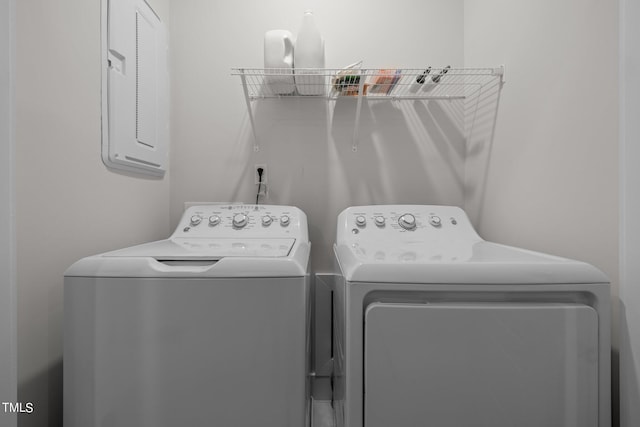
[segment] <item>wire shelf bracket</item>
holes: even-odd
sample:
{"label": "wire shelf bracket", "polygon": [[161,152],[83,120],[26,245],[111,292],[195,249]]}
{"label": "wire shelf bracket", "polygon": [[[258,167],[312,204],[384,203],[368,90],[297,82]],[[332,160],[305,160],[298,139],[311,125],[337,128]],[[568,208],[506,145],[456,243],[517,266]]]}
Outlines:
{"label": "wire shelf bracket", "polygon": [[394,101],[463,100],[477,93],[486,85],[498,79],[501,86],[506,83],[504,65],[491,68],[461,68],[389,69],[306,69],[233,68],[231,74],[240,77],[254,140],[254,151],[259,151],[260,147],[252,106],[252,102],[260,100],[296,98],[311,98],[333,100],[343,97],[357,97],[352,144],[352,149],[355,153],[358,149],[362,101]]}

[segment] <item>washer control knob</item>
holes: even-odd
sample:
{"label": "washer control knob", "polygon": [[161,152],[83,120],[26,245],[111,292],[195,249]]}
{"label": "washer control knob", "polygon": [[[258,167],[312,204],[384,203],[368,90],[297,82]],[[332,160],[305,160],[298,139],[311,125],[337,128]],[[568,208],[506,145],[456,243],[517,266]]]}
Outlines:
{"label": "washer control knob", "polygon": [[272,219],[270,216],[266,215],[264,216],[263,216],[261,221],[263,226],[267,226],[271,225],[273,220]]}
{"label": "washer control knob", "polygon": [[199,215],[193,215],[190,219],[190,223],[192,226],[196,226],[200,224],[202,220],[202,217]]}
{"label": "washer control knob", "polygon": [[233,227],[238,228],[242,228],[246,226],[248,222],[248,217],[247,215],[242,213],[237,213],[239,214],[235,214],[232,221]]}
{"label": "washer control knob", "polygon": [[398,221],[399,225],[403,228],[407,230],[412,230],[416,228],[416,221],[414,215],[407,213],[401,216]]}
{"label": "washer control knob", "polygon": [[364,227],[366,224],[366,220],[365,216],[360,215],[356,217],[355,221],[357,226],[360,227]]}
{"label": "washer control knob", "polygon": [[289,225],[290,223],[290,217],[287,215],[282,215],[280,218],[280,222],[281,226],[285,227]]}
{"label": "washer control knob", "polygon": [[440,227],[442,223],[441,220],[441,218],[435,215],[431,215],[429,219],[430,224],[435,227]]}
{"label": "washer control knob", "polygon": [[214,226],[218,225],[221,221],[221,218],[217,215],[213,215],[209,217],[209,224],[210,226]]}
{"label": "washer control knob", "polygon": [[385,218],[382,216],[376,216],[374,220],[376,225],[379,227],[383,227],[385,224]]}

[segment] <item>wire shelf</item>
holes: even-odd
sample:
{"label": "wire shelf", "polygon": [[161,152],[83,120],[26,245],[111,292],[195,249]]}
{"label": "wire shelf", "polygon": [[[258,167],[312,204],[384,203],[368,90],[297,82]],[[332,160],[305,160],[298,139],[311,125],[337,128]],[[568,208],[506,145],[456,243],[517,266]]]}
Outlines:
{"label": "wire shelf", "polygon": [[240,77],[244,93],[255,142],[253,151],[260,151],[251,104],[251,101],[262,99],[275,99],[298,98],[336,100],[342,98],[357,98],[352,147],[353,151],[357,151],[360,116],[363,99],[374,101],[381,100],[462,100],[479,93],[484,86],[497,81],[504,83],[504,65],[494,68],[441,68],[429,67],[425,69],[394,69],[352,68],[338,69],[316,68],[234,68],[231,73]]}
{"label": "wire shelf", "polygon": [[346,96],[355,97],[361,96],[371,100],[465,99],[478,91],[485,85],[502,77],[504,73],[503,68],[430,68],[428,73],[423,69],[294,69],[234,68],[231,74],[240,76],[248,98],[252,100],[273,98],[312,97],[335,99]]}

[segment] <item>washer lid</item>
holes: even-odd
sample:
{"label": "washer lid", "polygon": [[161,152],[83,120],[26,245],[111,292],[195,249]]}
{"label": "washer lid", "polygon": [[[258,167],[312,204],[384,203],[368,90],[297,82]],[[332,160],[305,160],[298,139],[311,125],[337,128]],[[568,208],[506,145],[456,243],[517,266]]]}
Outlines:
{"label": "washer lid", "polygon": [[175,238],[166,240],[144,244],[103,254],[104,257],[132,257],[139,256],[152,257],[158,260],[217,260],[228,257],[277,258],[287,257],[291,251],[296,241],[294,238],[278,238],[266,239],[238,238],[218,239],[196,238]]}
{"label": "washer lid", "polygon": [[123,277],[146,278],[233,278],[302,277],[306,275],[309,257],[310,245],[307,241],[299,241],[293,238],[273,239],[186,239],[174,238],[140,245],[82,259],[74,264],[65,272],[65,276],[76,277]]}
{"label": "washer lid", "polygon": [[333,248],[346,281],[357,282],[399,283],[522,284],[597,283],[609,283],[608,278],[598,269],[586,263],[536,252],[489,242],[488,241],[441,241],[436,243],[423,241],[405,242],[401,245],[385,245],[384,242],[362,241],[356,243],[337,245]]}

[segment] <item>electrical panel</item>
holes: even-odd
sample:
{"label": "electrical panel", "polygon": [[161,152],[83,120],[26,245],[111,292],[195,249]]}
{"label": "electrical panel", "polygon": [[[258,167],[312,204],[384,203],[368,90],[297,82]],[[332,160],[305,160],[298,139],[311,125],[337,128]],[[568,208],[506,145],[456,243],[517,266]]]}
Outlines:
{"label": "electrical panel", "polygon": [[169,148],[169,91],[167,30],[164,24],[150,6],[143,0],[103,0],[102,10],[103,58],[102,83],[102,158],[107,167],[146,175],[163,176],[167,168]]}

